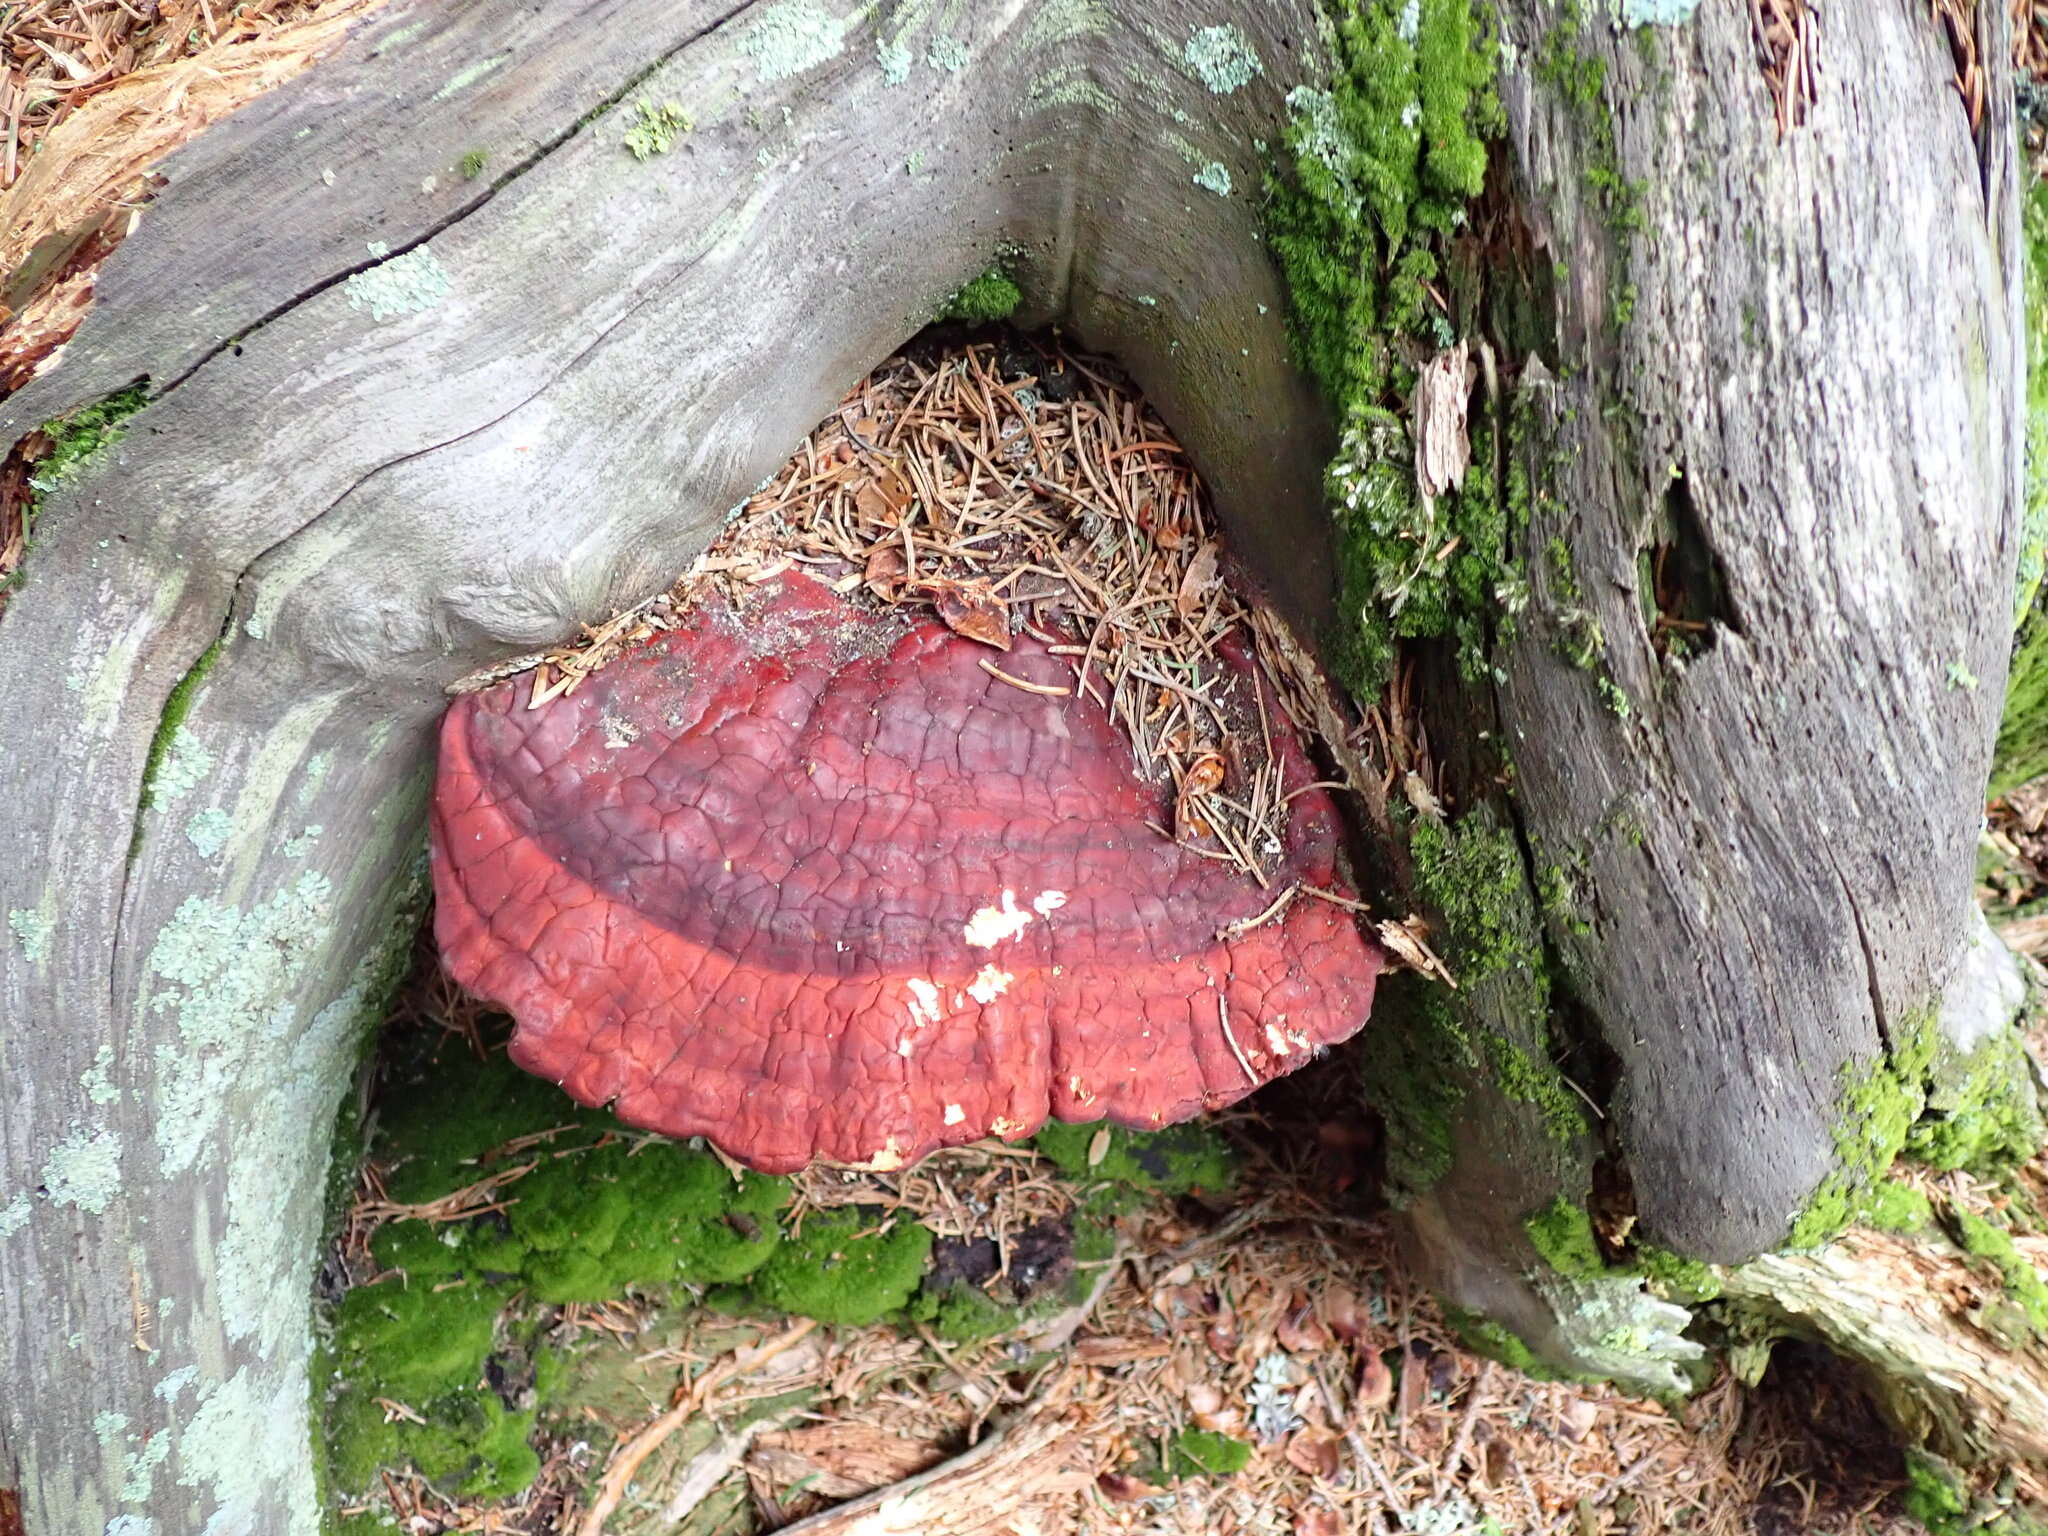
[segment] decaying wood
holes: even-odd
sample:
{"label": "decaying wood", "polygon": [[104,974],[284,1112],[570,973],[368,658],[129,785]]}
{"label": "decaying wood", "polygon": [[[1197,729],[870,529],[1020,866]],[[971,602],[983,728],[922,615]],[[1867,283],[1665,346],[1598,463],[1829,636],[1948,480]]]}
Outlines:
{"label": "decaying wood", "polygon": [[2043,1490],[2037,1471],[2048,1466],[2048,1347],[2039,1338],[2000,1338],[1975,1319],[1956,1293],[1996,1293],[1998,1282],[1972,1275],[1965,1256],[1938,1237],[1857,1230],[1822,1251],[1767,1255],[1728,1272],[1725,1293],[1863,1365],[1873,1391],[1906,1436],[1963,1463],[2029,1467],[2037,1498]]}
{"label": "decaying wood", "polygon": [[817,1326],[815,1320],[805,1319],[771,1339],[736,1353],[689,1383],[671,1407],[618,1444],[604,1472],[595,1497],[578,1525],[578,1536],[601,1536],[606,1522],[623,1501],[635,1475],[648,1456],[689,1419],[704,1411],[712,1393],[726,1382],[752,1372],[803,1341]]}
{"label": "decaying wood", "polygon": [[981,1536],[1022,1529],[1016,1523],[1036,1502],[1061,1503],[1094,1481],[1097,1473],[1086,1427],[1063,1415],[1063,1399],[1055,1382],[1040,1399],[1008,1421],[994,1427],[970,1450],[925,1472],[782,1528],[790,1536]]}
{"label": "decaying wood", "polygon": [[[1497,696],[1525,839],[1573,885],[1572,909],[1548,925],[1573,996],[1597,1018],[1622,1075],[1612,1109],[1644,1232],[1670,1248],[1731,1262],[1776,1246],[1831,1164],[1843,1087],[1934,1014],[1974,942],[1973,851],[2009,644],[2007,617],[1986,595],[2009,591],[2020,501],[2016,209],[2008,101],[1992,103],[1984,164],[1940,33],[1915,4],[1879,4],[1831,18],[1809,121],[1782,139],[1754,54],[1747,6],[1709,4],[1647,51],[1608,29],[1588,28],[1571,46],[1605,66],[1602,105],[1575,106],[1539,72],[1507,77],[1510,133],[1540,260],[1565,263],[1556,309],[1563,377],[1522,387],[1535,496],[1525,549],[1534,600]],[[1688,656],[1654,645],[1644,558],[1666,545],[1691,550],[1702,570],[1707,628]],[[1505,31],[1527,58],[1549,42],[1547,7],[1507,6]],[[1600,188],[1605,156],[1633,190],[1621,203]],[[1602,636],[1591,666],[1573,665],[1571,638]]]}

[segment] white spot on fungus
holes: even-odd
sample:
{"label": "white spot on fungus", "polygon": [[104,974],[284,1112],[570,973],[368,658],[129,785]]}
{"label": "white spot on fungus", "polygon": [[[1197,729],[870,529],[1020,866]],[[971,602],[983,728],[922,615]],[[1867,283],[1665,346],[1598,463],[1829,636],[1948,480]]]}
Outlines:
{"label": "white spot on fungus", "polygon": [[946,1125],[950,1126],[962,1123],[966,1119],[964,1111],[959,1104],[949,1104],[944,1107],[943,1119]]}
{"label": "white spot on fungus", "polygon": [[1006,991],[1015,978],[1012,973],[1001,971],[991,964],[984,966],[968,989],[968,994],[978,1003],[985,1005],[992,1002]]}
{"label": "white spot on fungus", "polygon": [[1068,898],[1066,893],[1058,890],[1044,890],[1032,902],[1033,910],[1041,916],[1046,916],[1066,905]]}
{"label": "white spot on fungus", "polygon": [[1001,892],[999,906],[982,907],[974,913],[963,930],[963,937],[969,945],[982,948],[991,948],[998,943],[1018,937],[1033,919],[1033,913],[1017,908],[1014,891],[1006,889]]}
{"label": "white spot on fungus", "polygon": [[940,995],[935,985],[925,978],[913,977],[907,979],[906,986],[911,994],[909,1009],[913,1029],[938,1021],[941,1016]]}

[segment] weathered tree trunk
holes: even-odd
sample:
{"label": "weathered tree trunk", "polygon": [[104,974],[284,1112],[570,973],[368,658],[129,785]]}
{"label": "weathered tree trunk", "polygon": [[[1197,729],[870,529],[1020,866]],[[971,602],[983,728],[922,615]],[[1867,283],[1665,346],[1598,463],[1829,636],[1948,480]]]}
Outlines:
{"label": "weathered tree trunk", "polygon": [[[0,775],[0,907],[12,929],[0,974],[0,1485],[20,1489],[28,1533],[312,1530],[307,1312],[334,1114],[404,927],[443,685],[664,586],[842,390],[999,254],[1024,285],[1027,321],[1058,321],[1127,362],[1201,464],[1240,548],[1306,625],[1330,620],[1332,577],[1320,479],[1335,433],[1288,357],[1285,295],[1259,238],[1261,146],[1278,142],[1288,90],[1328,70],[1314,0],[1239,5],[1220,42],[1213,9],[1167,0],[836,10],[823,3],[436,6],[391,0],[313,68],[179,150],[56,367],[0,405],[0,440],[143,378],[151,399],[109,454],[45,505],[24,583],[0,620],[0,689],[13,719]],[[1516,793],[1482,810],[1485,746],[1452,806],[1508,839],[1510,925],[1557,973],[1506,974],[1462,991],[1463,1021],[1513,1045],[1460,1079],[1446,1170],[1411,1209],[1439,1282],[1560,1360],[1660,1380],[1673,1352],[1601,1346],[1624,1323],[1672,1333],[1637,1281],[1548,1276],[1523,1223],[1556,1199],[1583,1207],[1597,1144],[1497,1063],[1520,1058],[1547,1082],[1551,1012],[1568,986],[1581,1036],[1606,1048],[1617,1167],[1659,1244],[1718,1261],[1774,1248],[1838,1166],[1843,1077],[1899,1048],[1909,1021],[1935,1010],[1966,949],[1969,853],[2002,674],[2018,467],[2011,168],[1996,113],[1981,168],[1932,32],[1913,0],[1831,11],[1812,124],[1780,143],[1735,0],[1646,34],[1561,22],[1541,0],[1502,11],[1516,189],[1559,281],[1550,380],[1512,364],[1541,484],[1525,546],[1565,544],[1492,688],[1445,706],[1509,744]],[[1663,542],[1710,572],[1712,647],[1681,667],[1651,647],[1638,555]],[[1640,230],[1618,233],[1592,193],[1596,172],[1643,179]],[[642,101],[693,120],[663,153],[627,152]],[[1553,648],[1574,607],[1599,623],[1599,668],[1573,669]],[[1555,36],[1608,72],[1590,98],[1538,62]],[[1535,872],[1554,862],[1570,877],[1540,940]]]}
{"label": "weathered tree trunk", "polygon": [[[1466,743],[1487,726],[1500,750],[1470,749],[1453,787],[1513,827],[1521,878],[1494,900],[1528,959],[1487,980],[1462,1015],[1540,1068],[1545,1043],[1602,1105],[1603,1120],[1575,1131],[1553,1095],[1485,1061],[1462,1085],[1476,1128],[1412,1210],[1420,1243],[1453,1301],[1510,1324],[1545,1357],[1668,1388],[1689,1354],[1680,1311],[1651,1304],[1624,1278],[1557,1274],[1539,1217],[1554,1194],[1580,1210],[1593,1201],[1664,1253],[1726,1264],[1840,1228],[1921,1112],[1984,1046],[2007,1043],[2021,996],[2011,961],[1984,932],[1971,900],[1974,847],[2006,663],[2023,437],[2016,184],[2010,102],[1996,90],[1973,133],[1946,41],[1915,4],[1887,1],[1826,16],[1804,125],[1782,132],[1746,6],[1706,4],[1677,27],[1568,26],[1541,5],[1503,7],[1515,201],[1553,286],[1554,319],[1509,406],[1532,491],[1523,548],[1531,602],[1478,698],[1456,687],[1431,722]],[[1982,6],[1979,58],[2008,56],[2003,13]]]}

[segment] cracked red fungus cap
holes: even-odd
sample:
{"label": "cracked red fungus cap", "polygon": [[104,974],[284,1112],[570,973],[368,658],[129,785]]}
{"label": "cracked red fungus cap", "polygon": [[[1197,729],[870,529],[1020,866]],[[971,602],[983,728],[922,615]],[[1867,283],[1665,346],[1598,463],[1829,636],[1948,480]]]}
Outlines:
{"label": "cracked red fungus cap", "polygon": [[[924,615],[868,612],[800,573],[763,584],[738,613],[716,594],[563,697],[529,710],[524,681],[462,697],[446,715],[432,819],[437,941],[455,979],[514,1014],[513,1059],[582,1100],[669,1136],[701,1135],[757,1170],[792,1171],[817,1158],[887,1169],[989,1134],[1016,1138],[1052,1117],[1151,1128],[1230,1103],[1366,1021],[1381,957],[1344,908],[1305,898],[1250,926],[1292,884],[1343,892],[1336,863],[1339,815],[1280,717],[1270,733],[1288,801],[1279,849],[1268,849],[1267,885],[1172,838],[1173,793],[1138,774],[1130,745],[1061,657],[1027,634],[997,654]],[[1230,660],[1239,679],[1256,675],[1241,652]]]}

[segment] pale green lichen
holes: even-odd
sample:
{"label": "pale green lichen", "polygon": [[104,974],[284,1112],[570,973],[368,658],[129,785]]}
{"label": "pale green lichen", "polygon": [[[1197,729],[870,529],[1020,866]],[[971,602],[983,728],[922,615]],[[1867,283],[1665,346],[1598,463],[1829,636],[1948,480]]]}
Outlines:
{"label": "pale green lichen", "polygon": [[147,1503],[156,1491],[156,1469],[170,1459],[170,1436],[159,1434],[146,1439],[139,1450],[125,1450],[121,1456],[121,1502],[126,1503]]}
{"label": "pale green lichen", "polygon": [[354,1059],[380,963],[374,955],[361,964],[349,988],[316,1015],[292,1045],[289,1059],[249,1123],[264,1130],[266,1141],[259,1156],[236,1148],[228,1164],[225,1199],[227,1222],[217,1261],[221,1317],[229,1336],[251,1344],[266,1359],[285,1345],[299,1324],[297,1314],[275,1306],[275,1278],[265,1257],[275,1250],[281,1222],[300,1228],[310,1238],[317,1230],[320,1181],[305,1171],[319,1168],[328,1143],[334,1111]]}
{"label": "pale green lichen", "polygon": [[428,311],[441,303],[451,290],[451,278],[427,243],[387,260],[388,246],[382,242],[371,242],[366,249],[379,263],[351,276],[342,286],[350,308],[369,314],[375,323]]}
{"label": "pale green lichen", "polygon": [[159,1433],[146,1440],[138,1449],[124,1450],[119,1497],[125,1503],[146,1503],[152,1498],[156,1471],[167,1460],[171,1447],[171,1436]]}
{"label": "pale green lichen", "polygon": [[39,966],[48,956],[55,925],[49,917],[37,910],[22,908],[8,912],[7,922],[29,964]]}
{"label": "pale green lichen", "polygon": [[127,1415],[114,1410],[102,1410],[94,1414],[92,1425],[95,1436],[102,1446],[110,1446],[121,1437],[129,1422]]}
{"label": "pale green lichen", "polygon": [[[188,1365],[179,1367],[167,1373],[153,1388],[153,1396],[174,1407],[179,1395],[197,1382],[199,1375],[197,1367]],[[159,1314],[168,1306],[168,1301],[159,1303]]]}
{"label": "pale green lichen", "polygon": [[1117,116],[1121,111],[1121,103],[1090,76],[1087,66],[1075,62],[1054,67],[1033,78],[1027,89],[1026,100],[1029,110],[1058,106],[1088,107],[1107,116]]}
{"label": "pale green lichen", "polygon": [[1191,178],[1194,184],[1223,197],[1227,197],[1231,194],[1233,182],[1229,171],[1222,163],[1212,161],[1204,164]]}
{"label": "pale green lichen", "polygon": [[9,1237],[26,1226],[32,1215],[32,1205],[26,1193],[16,1193],[5,1206],[0,1206],[0,1240]]}
{"label": "pale green lichen", "polygon": [[1111,29],[1113,18],[1102,0],[1040,0],[1029,8],[1029,18],[1022,28],[1021,43],[1027,49],[1036,50],[1084,36],[1103,34]]}
{"label": "pale green lichen", "polygon": [[149,783],[152,804],[168,804],[191,792],[210,776],[215,766],[214,756],[190,730],[181,727],[174,731],[159,765]]}
{"label": "pale green lichen", "polygon": [[109,1070],[113,1063],[113,1052],[111,1046],[103,1044],[98,1050],[93,1063],[81,1077],[81,1085],[91,1102],[102,1105],[118,1101],[122,1091],[111,1081]]}
{"label": "pale green lichen", "polygon": [[295,801],[302,810],[318,795],[332,766],[333,754],[329,751],[321,751],[307,760]]}
{"label": "pale green lichen", "polygon": [[966,67],[970,58],[969,50],[965,45],[954,39],[941,37],[933,40],[927,48],[926,63],[935,70],[957,74]]}
{"label": "pale green lichen", "polygon": [[308,826],[299,834],[285,841],[282,845],[282,851],[287,857],[295,859],[302,858],[312,851],[324,831],[322,824],[313,824]]}
{"label": "pale green lichen", "polygon": [[766,85],[797,75],[834,57],[842,47],[844,36],[852,23],[832,15],[812,0],[782,0],[759,15],[740,44],[740,50],[754,61],[757,80]]}
{"label": "pale green lichen", "polygon": [[876,45],[877,58],[882,72],[884,83],[889,86],[899,86],[907,81],[912,67],[913,60],[909,47],[900,40],[878,39]]}
{"label": "pale green lichen", "polygon": [[279,1047],[295,1016],[307,965],[325,933],[333,890],[325,875],[310,871],[249,910],[201,896],[189,896],[160,931],[147,959],[147,973],[162,983],[146,1004],[153,1012],[174,1014],[180,1041],[158,1047],[157,1059],[162,1076],[156,1134],[166,1177],[175,1177],[192,1167],[204,1139],[218,1123],[226,1100],[251,1063]]}
{"label": "pale green lichen", "polygon": [[1691,18],[1697,8],[1698,0],[1613,0],[1615,16],[1625,26],[1663,25],[1674,26]]}
{"label": "pale green lichen", "polygon": [[[110,1519],[104,1530],[103,1536],[157,1536],[158,1526],[153,1518],[145,1515],[123,1514]],[[168,1451],[168,1439],[159,1435],[165,1447]]]}
{"label": "pale green lichen", "polygon": [[694,131],[694,121],[673,101],[656,104],[644,99],[635,104],[635,119],[626,130],[622,140],[623,147],[638,161],[645,161],[654,156],[669,154],[678,135]]}
{"label": "pale green lichen", "polygon": [[447,79],[434,93],[434,101],[446,101],[501,67],[512,55],[500,54],[466,66]]}
{"label": "pale green lichen", "polygon": [[218,855],[225,846],[232,832],[232,819],[225,809],[214,807],[200,811],[188,820],[184,829],[186,838],[199,852],[203,858],[211,859]]}
{"label": "pale green lichen", "polygon": [[1183,59],[1190,73],[1212,93],[1222,95],[1233,94],[1263,72],[1263,64],[1256,51],[1237,26],[1226,23],[1193,30],[1183,50]]}
{"label": "pale green lichen", "polygon": [[42,1186],[53,1205],[72,1206],[93,1215],[103,1214],[120,1191],[122,1142],[114,1131],[74,1126],[70,1135],[56,1145],[48,1155],[41,1172]]}
{"label": "pale green lichen", "polygon": [[205,1389],[178,1438],[179,1485],[203,1491],[215,1504],[205,1529],[221,1533],[266,1530],[309,1532],[318,1529],[315,1492],[307,1456],[309,1396],[302,1360],[281,1371],[245,1367]]}

